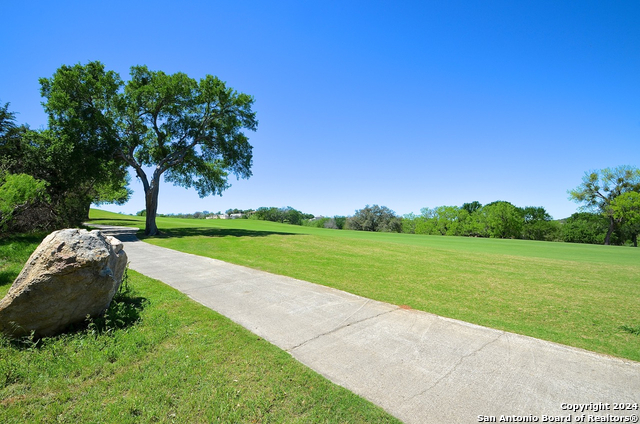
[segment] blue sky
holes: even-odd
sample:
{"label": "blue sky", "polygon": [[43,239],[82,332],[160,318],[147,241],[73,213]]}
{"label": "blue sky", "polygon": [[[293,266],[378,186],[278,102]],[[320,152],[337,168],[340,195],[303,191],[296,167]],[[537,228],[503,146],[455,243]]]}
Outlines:
{"label": "blue sky", "polygon": [[[39,129],[47,124],[40,101],[38,77],[50,77],[59,66],[98,60],[127,79],[130,66],[140,64],[169,73],[184,72],[196,79],[212,73],[237,90],[254,96],[259,128],[248,136],[254,148],[253,176],[247,180],[231,179],[232,187],[221,195],[200,199],[195,192],[164,183],[160,190],[159,213],[172,213],[287,205],[317,215],[349,215],[368,204],[385,205],[400,214],[419,211],[422,207],[505,200],[520,206],[544,206],[555,219],[570,216],[579,206],[567,199],[567,190],[578,186],[585,171],[621,165],[640,165],[640,3],[636,1],[534,1],[224,1],[9,2],[1,7],[0,34],[1,39],[0,100],[18,114],[18,121]],[[132,214],[144,208],[142,185],[132,178],[134,195],[125,206],[104,205],[104,209]]]}

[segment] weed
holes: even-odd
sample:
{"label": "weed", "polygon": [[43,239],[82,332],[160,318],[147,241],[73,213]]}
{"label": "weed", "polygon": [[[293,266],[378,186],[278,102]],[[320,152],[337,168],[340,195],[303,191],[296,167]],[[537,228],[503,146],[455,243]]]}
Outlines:
{"label": "weed", "polygon": [[116,330],[129,327],[137,323],[140,319],[140,313],[147,303],[147,299],[136,295],[129,283],[128,272],[128,268],[126,268],[119,288],[106,312],[101,316],[93,318],[87,316],[86,323],[86,333],[96,336],[101,334],[110,333]]}
{"label": "weed", "polygon": [[640,325],[633,327],[635,326],[630,326],[624,325],[620,327],[621,329],[622,330],[629,333],[640,336]]}

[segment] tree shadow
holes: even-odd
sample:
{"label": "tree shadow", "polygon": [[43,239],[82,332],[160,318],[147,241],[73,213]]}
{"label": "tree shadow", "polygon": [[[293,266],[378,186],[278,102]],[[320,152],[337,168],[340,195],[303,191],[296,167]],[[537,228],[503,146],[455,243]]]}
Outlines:
{"label": "tree shadow", "polygon": [[144,223],[144,221],[139,219],[131,218],[121,218],[117,217],[119,218],[98,218],[90,219],[86,222],[93,222],[100,223],[97,221],[108,221],[112,222],[119,221],[126,221],[140,223]]}
{"label": "tree shadow", "polygon": [[[16,277],[15,273],[10,271],[0,271],[0,287],[7,285],[12,284],[14,280]],[[1,296],[0,296],[1,299],[3,297]]]}
{"label": "tree shadow", "polygon": [[95,219],[90,219],[85,221],[86,224],[90,226],[92,224],[112,225],[117,226],[134,226],[138,227],[140,226],[144,226],[144,221],[138,219],[128,218],[97,218]]}
{"label": "tree shadow", "polygon": [[264,237],[272,235],[281,235],[290,236],[301,235],[295,233],[272,231],[264,231],[226,228],[213,228],[191,227],[185,228],[161,229],[159,235],[153,236],[145,236],[143,232],[138,232],[138,238],[142,239],[149,238],[178,238],[195,236],[214,237],[225,237],[229,236],[236,237]]}

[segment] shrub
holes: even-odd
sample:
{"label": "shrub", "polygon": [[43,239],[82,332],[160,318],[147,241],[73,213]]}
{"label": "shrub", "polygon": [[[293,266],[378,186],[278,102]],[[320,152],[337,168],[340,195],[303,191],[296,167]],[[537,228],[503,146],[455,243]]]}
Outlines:
{"label": "shrub", "polygon": [[[607,218],[600,214],[585,212],[575,213],[568,218],[562,227],[562,240],[566,242],[598,244],[604,244],[605,237],[609,226],[609,222]],[[614,238],[611,239],[613,244]]]}
{"label": "shrub", "polygon": [[402,232],[402,222],[400,217],[396,216],[395,212],[384,206],[373,205],[373,206],[366,205],[366,207],[357,211],[353,216],[346,219],[345,228],[353,230],[385,232]]}

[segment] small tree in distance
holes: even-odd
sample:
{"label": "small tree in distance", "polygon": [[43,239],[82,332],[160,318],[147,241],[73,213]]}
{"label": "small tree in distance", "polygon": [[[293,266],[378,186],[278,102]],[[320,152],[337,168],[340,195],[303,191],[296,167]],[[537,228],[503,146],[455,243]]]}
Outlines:
{"label": "small tree in distance", "polygon": [[355,212],[354,216],[347,218],[345,225],[346,229],[365,231],[390,232],[402,232],[402,223],[400,218],[392,210],[385,206],[372,205],[374,206],[365,205],[366,207]]}

